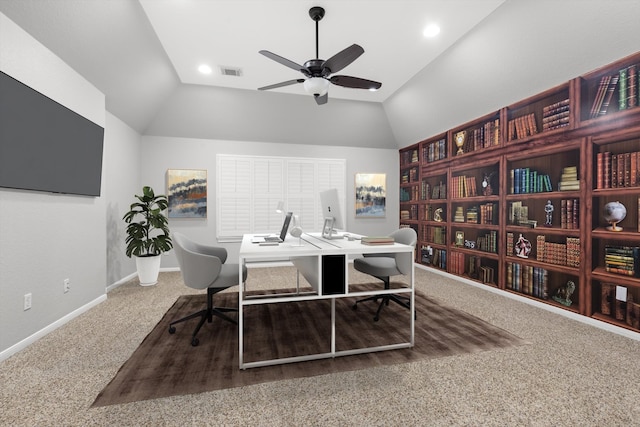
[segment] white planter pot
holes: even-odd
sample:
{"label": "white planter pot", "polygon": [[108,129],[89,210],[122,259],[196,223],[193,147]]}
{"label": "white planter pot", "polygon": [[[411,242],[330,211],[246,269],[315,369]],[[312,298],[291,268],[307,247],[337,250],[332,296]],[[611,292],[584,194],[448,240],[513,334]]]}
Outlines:
{"label": "white planter pot", "polygon": [[155,285],[158,281],[158,277],[160,268],[161,260],[161,255],[156,256],[142,257],[136,257],[136,263],[137,271],[141,287],[142,286],[148,286]]}

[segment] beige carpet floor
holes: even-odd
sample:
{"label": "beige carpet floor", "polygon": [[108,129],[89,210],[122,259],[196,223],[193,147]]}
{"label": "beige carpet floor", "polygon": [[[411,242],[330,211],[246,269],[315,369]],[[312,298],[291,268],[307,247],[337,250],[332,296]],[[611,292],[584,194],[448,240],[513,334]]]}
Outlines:
{"label": "beige carpet floor", "polygon": [[[5,426],[236,426],[447,426],[451,425],[498,426],[636,426],[640,417],[640,388],[637,381],[640,364],[640,342],[608,332],[455,280],[418,269],[416,275],[417,289],[442,303],[467,312],[527,340],[529,344],[501,349],[305,378],[285,380],[203,393],[91,408],[91,403],[181,294],[188,293],[178,273],[163,273],[158,286],[142,288],[134,280],[110,292],[107,301],[75,319],[0,364],[0,425]],[[293,274],[288,268],[250,270],[250,278],[276,282]]]}

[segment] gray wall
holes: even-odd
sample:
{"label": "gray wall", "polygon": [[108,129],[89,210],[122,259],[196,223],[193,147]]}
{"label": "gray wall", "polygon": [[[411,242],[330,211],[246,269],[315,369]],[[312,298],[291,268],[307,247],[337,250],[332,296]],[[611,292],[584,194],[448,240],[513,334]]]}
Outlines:
{"label": "gray wall", "polygon": [[[71,313],[88,308],[105,298],[106,258],[106,206],[104,197],[87,197],[4,189],[0,190],[0,361],[5,350],[36,335]],[[105,99],[103,95],[58,58],[0,13],[0,69],[10,75],[100,125],[105,127]],[[32,309],[23,312],[23,298],[26,293],[32,293]],[[70,278],[71,291],[63,293],[63,281]],[[108,175],[103,169],[103,183]]]}
{"label": "gray wall", "polygon": [[[170,226],[173,231],[180,231],[203,243],[216,244],[216,154],[224,154],[319,158],[343,158],[347,160],[346,206],[343,207],[347,221],[346,227],[350,231],[363,234],[378,234],[391,232],[399,226],[399,186],[398,153],[396,149],[385,149],[270,143],[260,142],[213,140],[183,138],[143,136],[141,150],[143,154],[141,176],[142,183],[153,187],[156,192],[166,192],[166,169],[204,169],[208,171],[208,217],[204,219],[170,219]],[[387,185],[387,213],[385,218],[356,219],[354,207],[354,180],[356,172],[369,173],[386,173]],[[162,268],[178,267],[172,252],[162,259]],[[230,259],[237,258],[239,244],[233,243],[219,244],[228,248]]]}
{"label": "gray wall", "polygon": [[134,194],[141,194],[139,166],[141,161],[140,150],[140,135],[110,113],[107,113],[105,133],[104,168],[106,179],[104,183],[102,196],[106,202],[106,285],[110,286],[134,275],[136,268],[134,260],[126,257],[124,238],[126,225],[122,219],[123,215],[129,210],[129,205],[135,201]]}
{"label": "gray wall", "polygon": [[358,146],[372,148],[396,148],[396,144],[384,111],[380,103],[365,102],[330,99],[328,103],[319,108],[311,97],[264,91],[254,91],[192,85],[182,85],[168,98],[144,134],[148,135],[186,137],[208,139],[271,142],[280,143],[341,146]]}
{"label": "gray wall", "polygon": [[640,0],[603,1],[599,0],[508,0],[452,47],[384,102],[384,107],[399,147],[405,147],[531,96],[640,50],[639,38],[632,29],[637,28],[640,14]]}

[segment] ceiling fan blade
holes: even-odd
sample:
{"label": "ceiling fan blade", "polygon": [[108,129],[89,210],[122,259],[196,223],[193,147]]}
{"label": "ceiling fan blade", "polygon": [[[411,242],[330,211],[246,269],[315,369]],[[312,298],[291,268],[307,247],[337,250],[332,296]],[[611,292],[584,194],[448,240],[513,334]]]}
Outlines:
{"label": "ceiling fan blade", "polygon": [[317,104],[320,105],[326,104],[328,100],[328,93],[323,94],[325,95],[320,96],[316,96],[314,97]]}
{"label": "ceiling fan blade", "polygon": [[355,77],[342,75],[333,76],[329,79],[331,83],[336,85],[345,87],[349,88],[366,89],[379,89],[382,85],[381,83],[370,80]]}
{"label": "ceiling fan blade", "polygon": [[264,50],[260,50],[259,53],[283,65],[305,74],[306,75],[309,73],[306,67],[305,67],[287,59],[280,56],[271,52]]}
{"label": "ceiling fan blade", "polygon": [[266,86],[258,88],[258,90],[266,90],[273,89],[290,85],[298,83],[302,83],[306,80],[304,79],[293,79],[295,80],[291,80],[279,83]]}
{"label": "ceiling fan blade", "polygon": [[330,69],[331,74],[341,70],[350,64],[361,55],[364,53],[364,49],[360,46],[356,44],[353,44],[325,61],[324,68]]}

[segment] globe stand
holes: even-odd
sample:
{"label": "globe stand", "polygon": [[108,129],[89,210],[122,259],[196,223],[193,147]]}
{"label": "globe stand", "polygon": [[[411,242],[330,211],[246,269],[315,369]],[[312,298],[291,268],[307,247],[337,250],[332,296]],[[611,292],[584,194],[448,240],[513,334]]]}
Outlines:
{"label": "globe stand", "polygon": [[606,204],[604,208],[603,214],[605,221],[612,225],[606,227],[607,230],[615,232],[619,232],[623,230],[623,228],[618,226],[617,224],[624,220],[627,214],[626,207],[621,203],[617,201],[613,201]]}
{"label": "globe stand", "polygon": [[606,230],[617,232],[623,231],[623,228],[618,226],[617,227],[617,222],[611,222],[611,225],[605,228],[608,229]]}

